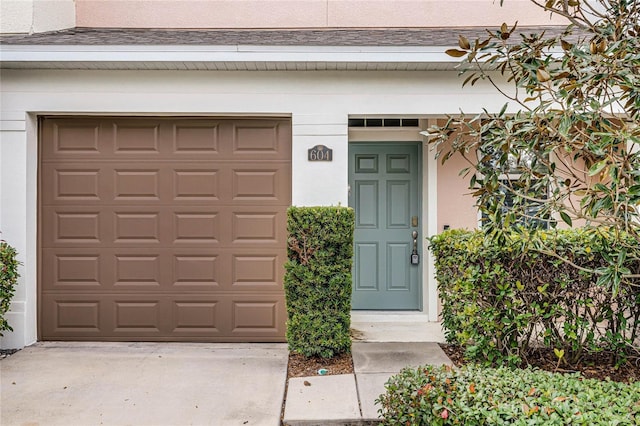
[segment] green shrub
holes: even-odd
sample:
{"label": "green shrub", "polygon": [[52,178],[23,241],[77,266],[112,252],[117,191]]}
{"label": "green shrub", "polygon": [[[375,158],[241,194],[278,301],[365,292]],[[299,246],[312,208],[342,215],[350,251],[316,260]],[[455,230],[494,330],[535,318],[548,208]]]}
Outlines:
{"label": "green shrub", "polygon": [[16,250],[4,241],[0,241],[0,336],[3,336],[2,331],[11,331],[13,330],[6,320],[5,315],[8,311],[10,307],[12,299],[14,295],[16,282],[19,276],[18,271],[18,262],[16,259]]}
{"label": "green shrub", "polygon": [[485,368],[469,365],[457,370],[446,367],[429,366],[403,369],[398,375],[391,377],[385,385],[386,391],[377,401],[382,407],[379,411],[386,425],[555,425],[577,424],[584,425],[632,425],[640,415],[640,383],[627,384],[616,382],[582,378],[577,374],[560,374],[531,369]]}
{"label": "green shrub", "polygon": [[353,245],[354,214],[352,209],[343,207],[291,207],[288,211],[288,260],[285,266],[286,272],[284,281],[288,315],[287,330],[287,339],[290,350],[308,356],[317,356],[328,358],[338,354],[349,352],[351,348],[350,331],[351,292],[352,280],[351,276]]}
{"label": "green shrub", "polygon": [[[563,363],[576,364],[588,353],[603,351],[610,353],[614,361],[622,362],[626,354],[633,349],[640,326],[640,281],[615,285],[601,280],[610,264],[606,259],[621,258],[621,266],[631,274],[640,274],[640,260],[618,256],[624,246],[613,244],[612,234],[605,228],[583,228],[557,231],[536,231],[524,236],[513,233],[504,245],[495,244],[481,233],[455,230],[445,232],[430,239],[430,246],[434,253],[439,293],[443,305],[442,316],[447,341],[463,346],[468,359],[488,365],[517,364],[525,362],[532,346],[554,349],[561,355]],[[630,237],[626,243],[631,246],[639,243]]]}

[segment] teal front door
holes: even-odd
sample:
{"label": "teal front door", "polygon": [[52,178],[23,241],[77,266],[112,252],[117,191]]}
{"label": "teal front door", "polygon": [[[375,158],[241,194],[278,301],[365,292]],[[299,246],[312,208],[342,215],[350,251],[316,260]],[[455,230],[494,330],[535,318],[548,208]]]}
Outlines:
{"label": "teal front door", "polygon": [[421,308],[420,296],[421,268],[424,257],[421,248],[422,235],[416,235],[416,249],[419,259],[411,259],[414,252],[414,232],[419,232],[421,223],[420,212],[420,145],[416,143],[350,143],[349,148],[349,205],[354,208],[356,220],[354,239],[354,265],[352,303],[353,309],[372,310],[416,310]]}

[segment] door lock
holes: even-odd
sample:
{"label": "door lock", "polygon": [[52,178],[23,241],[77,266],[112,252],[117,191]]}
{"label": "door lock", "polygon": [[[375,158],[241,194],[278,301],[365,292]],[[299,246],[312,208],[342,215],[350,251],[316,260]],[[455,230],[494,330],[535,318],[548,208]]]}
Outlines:
{"label": "door lock", "polygon": [[411,264],[414,265],[418,265],[420,261],[420,260],[417,247],[417,240],[418,234],[417,230],[412,232],[413,244],[413,248],[411,256]]}

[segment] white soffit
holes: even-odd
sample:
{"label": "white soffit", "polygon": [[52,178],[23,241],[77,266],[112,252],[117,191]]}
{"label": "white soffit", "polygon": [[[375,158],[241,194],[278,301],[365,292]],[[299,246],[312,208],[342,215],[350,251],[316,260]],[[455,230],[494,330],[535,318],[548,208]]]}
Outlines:
{"label": "white soffit", "polygon": [[157,69],[182,70],[186,69],[201,70],[453,70],[460,61],[444,53],[450,46],[413,47],[409,46],[260,46],[244,45],[222,46],[166,45],[9,45],[0,45],[0,67],[7,69],[45,68],[54,69]]}

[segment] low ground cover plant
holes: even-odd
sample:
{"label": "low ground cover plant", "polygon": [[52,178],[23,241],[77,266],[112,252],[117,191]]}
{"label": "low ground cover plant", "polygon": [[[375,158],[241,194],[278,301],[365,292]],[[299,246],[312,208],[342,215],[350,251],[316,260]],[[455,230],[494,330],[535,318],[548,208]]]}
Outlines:
{"label": "low ground cover plant", "polygon": [[352,279],[351,274],[353,247],[354,213],[351,208],[339,207],[291,207],[288,211],[288,260],[285,266],[286,272],[284,281],[288,318],[286,335],[290,351],[309,357],[315,356],[330,358],[336,355],[351,352],[350,326],[351,296]]}
{"label": "low ground cover plant", "polygon": [[445,366],[429,366],[403,369],[398,375],[391,377],[385,386],[386,391],[378,400],[381,406],[379,413],[384,419],[382,424],[391,425],[564,425],[568,424],[601,425],[633,425],[640,414],[640,383],[623,383],[582,378],[576,374],[561,374],[529,369],[485,368],[475,365],[467,365],[458,370]]}
{"label": "low ground cover plant", "polygon": [[[448,230],[429,239],[435,258],[439,295],[443,303],[442,318],[447,341],[463,347],[468,360],[488,365],[524,365],[533,349],[554,350],[560,366],[567,367],[578,364],[587,353],[608,353],[614,363],[624,363],[629,356],[638,356],[637,338],[640,327],[640,282],[637,278],[619,282],[610,278],[617,275],[611,269],[611,258],[627,276],[639,275],[640,260],[624,256],[624,248],[612,241],[621,241],[619,234],[614,240],[611,229],[602,227],[562,230],[534,230],[528,233],[514,233],[507,238],[505,244],[496,244],[480,231]],[[628,245],[639,244],[630,235]]]}
{"label": "low ground cover plant", "polygon": [[18,262],[16,259],[17,254],[14,248],[4,241],[0,241],[0,337],[3,331],[12,331],[13,329],[6,320],[5,315],[9,310],[15,291],[15,286],[19,277],[18,270]]}

